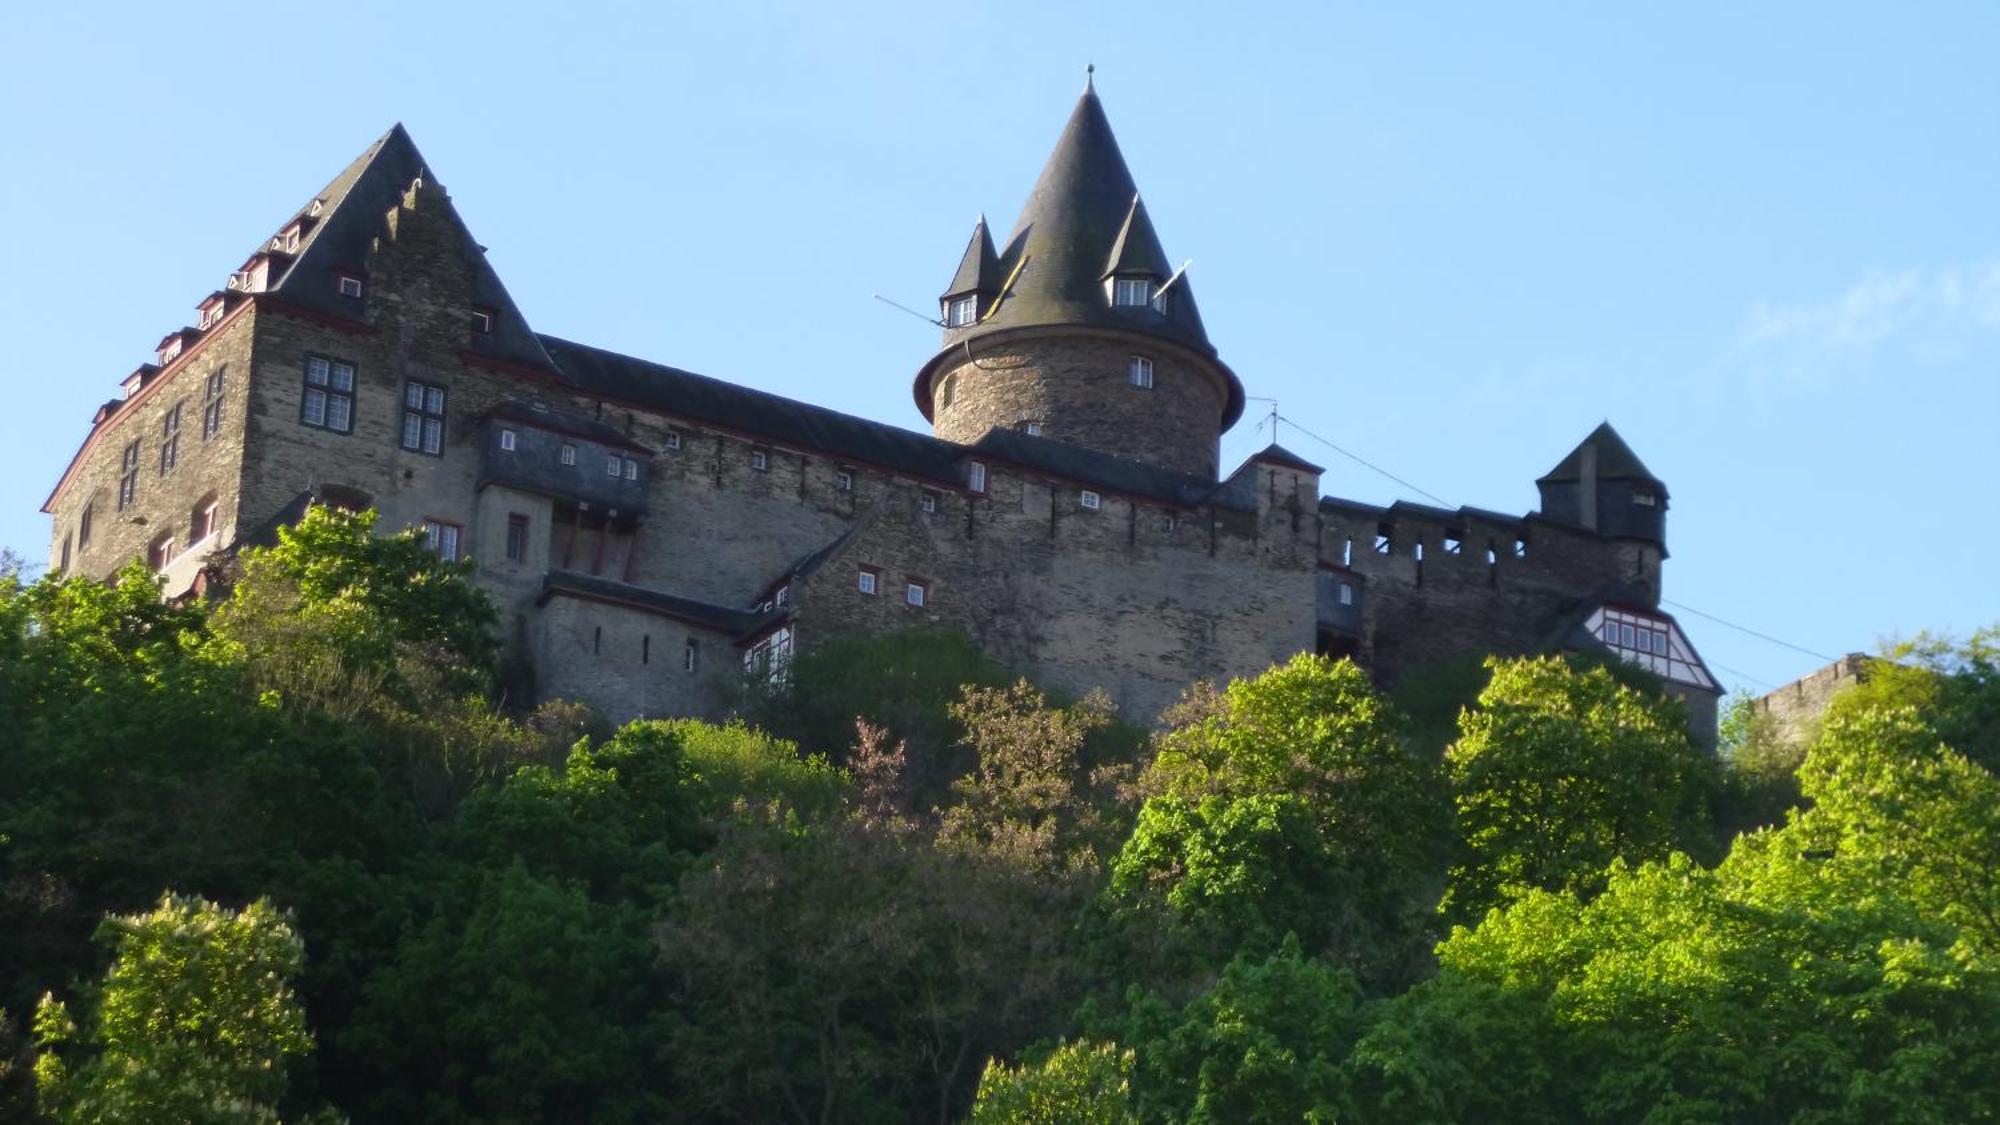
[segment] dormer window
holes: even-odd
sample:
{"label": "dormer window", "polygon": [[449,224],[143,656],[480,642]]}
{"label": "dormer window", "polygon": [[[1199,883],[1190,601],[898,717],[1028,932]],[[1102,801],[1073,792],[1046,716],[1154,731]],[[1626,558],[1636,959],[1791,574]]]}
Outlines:
{"label": "dormer window", "polygon": [[1146,277],[1119,277],[1114,279],[1112,296],[1114,307],[1143,307],[1151,304],[1154,296],[1153,279]]}
{"label": "dormer window", "polygon": [[279,235],[277,240],[278,248],[288,253],[296,253],[300,246],[302,238],[302,224],[294,223]]}
{"label": "dormer window", "polygon": [[477,334],[490,334],[493,330],[494,317],[491,312],[484,310],[474,310],[471,314],[471,328]]}
{"label": "dormer window", "polygon": [[357,299],[363,297],[363,281],[358,275],[343,272],[336,275],[337,292],[341,297]]}
{"label": "dormer window", "polygon": [[198,327],[203,330],[207,330],[222,320],[226,307],[222,300],[218,299],[209,302],[201,307],[198,323]]}
{"label": "dormer window", "polygon": [[165,365],[180,355],[184,345],[183,339],[177,335],[163,342],[158,349],[157,360],[160,365]]}
{"label": "dormer window", "polygon": [[967,295],[952,298],[946,302],[946,326],[954,328],[968,326],[976,322],[978,299],[976,295]]}
{"label": "dormer window", "polygon": [[987,468],[982,462],[973,462],[969,463],[968,482],[970,490],[976,493],[984,493],[987,488]]}
{"label": "dormer window", "polygon": [[1639,506],[1652,507],[1657,507],[1657,495],[1650,491],[1640,490],[1632,493],[1632,503]]}

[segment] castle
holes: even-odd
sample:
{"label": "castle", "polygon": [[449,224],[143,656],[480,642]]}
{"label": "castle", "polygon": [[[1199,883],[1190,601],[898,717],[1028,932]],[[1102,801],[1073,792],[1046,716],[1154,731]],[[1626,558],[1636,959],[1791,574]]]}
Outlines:
{"label": "castle", "polygon": [[1207,337],[1187,272],[1172,270],[1094,90],[1086,88],[1005,244],[980,221],[940,302],[941,347],[916,369],[913,396],[935,432],[926,436],[533,331],[402,126],[394,127],[278,228],[105,403],[43,509],[54,517],[50,566],[102,578],[139,556],[160,573],[169,597],[203,588],[219,559],[320,503],[380,509],[383,527],[421,527],[440,554],[469,557],[499,606],[510,652],[533,669],[537,695],[585,700],[613,717],[716,713],[737,677],[779,669],[795,648],[843,633],[924,625],[962,628],[993,656],[1053,686],[1105,689],[1132,719],[1148,722],[1192,680],[1253,674],[1302,650],[1354,656],[1385,682],[1465,652],[1606,651],[1651,668],[1688,703],[1694,731],[1713,732],[1718,685],[1659,598],[1668,491],[1607,423],[1540,479],[1541,510],[1524,515],[1398,502],[1384,508],[1321,495],[1322,468],[1274,443],[1236,467],[1219,465],[1220,438],[1244,412],[1244,386]]}

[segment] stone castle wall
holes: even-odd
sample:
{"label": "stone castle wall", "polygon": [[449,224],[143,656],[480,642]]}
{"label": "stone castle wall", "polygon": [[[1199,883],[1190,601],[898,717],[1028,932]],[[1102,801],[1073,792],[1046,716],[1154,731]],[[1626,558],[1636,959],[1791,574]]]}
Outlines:
{"label": "stone castle wall", "polygon": [[[1031,336],[973,342],[969,358],[962,352],[940,363],[930,379],[936,436],[968,445],[992,429],[1023,430],[1028,422],[1040,422],[1044,437],[1212,479],[1218,472],[1220,421],[1226,403],[1223,378],[1191,351],[1161,341],[1053,330]],[[1136,355],[1153,362],[1153,386],[1147,390],[1131,384],[1130,361]]]}
{"label": "stone castle wall", "polygon": [[1752,702],[1753,709],[1770,720],[1775,737],[1788,745],[1802,747],[1816,737],[1820,721],[1834,696],[1841,691],[1867,678],[1869,657],[1853,652]]}

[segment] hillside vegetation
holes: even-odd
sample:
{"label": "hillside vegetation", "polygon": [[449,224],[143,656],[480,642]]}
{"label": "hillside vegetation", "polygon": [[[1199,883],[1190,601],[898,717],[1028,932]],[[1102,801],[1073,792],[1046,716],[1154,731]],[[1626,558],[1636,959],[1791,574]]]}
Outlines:
{"label": "hillside vegetation", "polygon": [[1386,697],[1353,665],[1303,656],[1248,681],[1192,687],[1157,735],[1098,696],[1057,699],[984,660],[961,636],[922,633],[829,642],[799,656],[783,685],[744,685],[738,724],[644,721],[610,731],[570,704],[523,712],[500,695],[493,610],[459,565],[438,561],[413,536],[374,537],[370,518],[316,510],[271,549],[246,555],[226,599],[205,607],[162,604],[147,575],[0,583],[0,1119],[91,1122],[956,1122],[1970,1122],[2000,1117],[2000,669],[1991,632],[1956,645],[1925,639],[1833,708],[1809,747],[1781,747],[1740,711],[1720,761],[1689,746],[1679,705],[1622,670],[1549,658],[1492,661]]}

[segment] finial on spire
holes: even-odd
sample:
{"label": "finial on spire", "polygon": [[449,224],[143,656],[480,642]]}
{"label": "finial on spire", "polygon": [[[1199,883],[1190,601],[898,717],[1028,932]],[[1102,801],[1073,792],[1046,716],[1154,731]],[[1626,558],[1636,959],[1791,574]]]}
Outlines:
{"label": "finial on spire", "polygon": [[1086,93],[1094,92],[1094,62],[1088,62],[1086,68]]}

